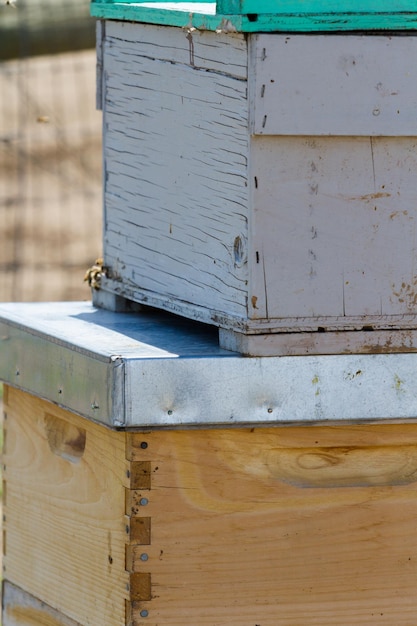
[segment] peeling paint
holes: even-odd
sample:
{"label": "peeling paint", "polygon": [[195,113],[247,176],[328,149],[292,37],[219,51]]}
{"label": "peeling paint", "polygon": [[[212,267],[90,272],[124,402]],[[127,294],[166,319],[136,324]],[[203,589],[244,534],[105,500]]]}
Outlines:
{"label": "peeling paint", "polygon": [[404,389],[403,387],[404,383],[402,379],[396,374],[394,376],[394,387],[396,391],[404,393]]}
{"label": "peeling paint", "polygon": [[391,197],[391,194],[387,192],[375,192],[377,193],[373,193],[357,196],[353,196],[349,198],[349,200],[358,201],[368,201],[376,199],[387,198]]}
{"label": "peeling paint", "polygon": [[397,217],[402,216],[408,216],[409,214],[410,213],[406,210],[401,210],[403,211],[396,211],[392,212],[389,216],[389,219],[393,220],[394,219]]}
{"label": "peeling paint", "polygon": [[397,297],[399,302],[405,304],[408,309],[414,309],[417,305],[417,278],[415,278],[411,284],[407,283],[403,281],[400,287],[398,287],[394,284],[392,284],[393,295]]}
{"label": "peeling paint", "polygon": [[346,372],[343,377],[344,377],[345,380],[349,380],[352,381],[354,380],[358,377],[362,375],[362,370],[358,370],[355,372]]}
{"label": "peeling paint", "polygon": [[238,32],[234,24],[229,19],[223,18],[220,23],[216,29],[216,33],[226,33],[224,34],[230,33],[234,33]]}

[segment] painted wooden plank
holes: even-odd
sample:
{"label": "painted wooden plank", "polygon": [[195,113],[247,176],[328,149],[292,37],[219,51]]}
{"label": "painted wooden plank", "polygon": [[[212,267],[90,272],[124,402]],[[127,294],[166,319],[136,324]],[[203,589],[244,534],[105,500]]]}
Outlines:
{"label": "painted wooden plank", "polygon": [[367,0],[359,2],[356,0],[286,0],[218,0],[216,4],[218,13],[231,14],[268,14],[272,15],[282,13],[286,14],[295,13],[328,13],[332,12],[337,14],[348,13],[364,13],[371,12],[378,13],[385,12],[389,13],[410,12],[415,12],[416,8],[414,0]]}
{"label": "painted wooden plank", "polygon": [[133,4],[142,6],[157,5],[166,10],[174,10],[185,5],[192,5],[199,11],[199,4],[210,4],[215,5],[217,14],[264,14],[317,13],[327,13],[331,12],[338,13],[361,13],[372,12],[379,13],[384,12],[388,13],[409,12],[415,11],[415,0],[368,0],[360,3],[356,0],[344,0],[340,2],[333,0],[288,0],[219,0],[215,3],[211,0],[187,0],[187,2],[161,2],[161,0],[148,0],[144,1],[130,0],[99,0],[105,4]]}
{"label": "painted wooden plank", "polygon": [[351,13],[347,12],[289,13],[224,14],[216,11],[216,3],[208,3],[199,5],[190,3],[133,3],[125,2],[111,3],[100,0],[93,0],[90,13],[97,18],[124,20],[146,23],[195,28],[220,32],[330,32],[364,30],[415,30],[417,26],[417,15],[415,11],[405,12],[392,12],[388,11]]}
{"label": "painted wooden plank", "polygon": [[347,36],[309,36],[267,35],[259,34],[251,38],[251,74],[253,94],[252,129],[255,134],[282,135],[416,136],[417,132],[415,113],[417,106],[417,67],[414,61],[417,56],[417,37]]}
{"label": "painted wooden plank", "polygon": [[127,286],[135,286],[170,297],[180,293],[182,300],[211,308],[213,302],[219,299],[225,309],[232,314],[245,315],[247,270],[246,259],[248,192],[246,183],[248,149],[246,84],[246,50],[242,35],[227,40],[210,33],[189,34],[175,29],[153,29],[151,39],[147,27],[113,24],[106,32],[105,52],[106,92],[104,119],[105,200],[106,204],[105,263],[112,268],[112,278],[122,276]]}
{"label": "painted wooden plank", "polygon": [[[417,548],[412,540],[417,512],[415,464],[417,425],[405,426],[320,427],[314,428],[203,430],[173,432],[155,431],[146,435],[146,450],[136,440],[131,449],[131,458],[151,462],[152,486],[146,508],[151,519],[151,544],[145,548],[132,546],[132,565],[135,572],[150,571],[153,591],[151,601],[133,603],[133,624],[140,624],[141,611],[146,610],[150,623],[167,625],[236,626],[260,624],[270,626],[294,624],[367,625],[376,619],[378,624],[407,626],[417,618],[416,586]],[[136,507],[134,502],[128,502],[127,512]],[[145,551],[148,559],[144,564],[142,555]]]}
{"label": "painted wooden plank", "polygon": [[127,585],[129,581],[125,566],[126,525],[125,516],[125,495],[127,463],[125,459],[125,433],[113,432],[37,398],[10,388],[5,399],[5,440],[3,478],[6,490],[6,498],[3,504],[5,540],[3,563],[3,575],[11,582],[65,615],[69,619],[84,625],[105,623],[110,626],[125,623],[125,601],[128,597]]}
{"label": "painted wooden plank", "polygon": [[238,352],[246,356],[257,357],[323,355],[358,354],[372,354],[398,352],[413,353],[417,352],[417,331],[408,329],[375,330],[371,331],[360,330],[354,331],[347,330],[324,332],[296,332],[287,333],[283,332],[263,334],[246,334],[219,328],[219,340],[220,346],[226,349]]}
{"label": "painted wooden plank", "polygon": [[118,0],[100,0],[101,2],[111,4],[133,4],[142,6],[155,5],[161,6],[165,8],[165,10],[170,10],[174,9],[179,6],[188,5],[192,5],[193,8],[199,9],[199,5],[210,4],[217,4],[210,0],[187,0],[187,2],[161,2],[161,0],[147,0],[143,2],[142,1],[138,2],[137,0],[122,0],[122,3]]}
{"label": "painted wooden plank", "polygon": [[[221,73],[240,80],[246,80],[248,75],[247,58],[247,43],[245,37],[240,34],[218,35],[202,32],[192,32],[192,38],[188,32],[179,32],[177,28],[151,25],[109,21],[105,22],[106,34],[105,53],[111,59],[117,60],[120,55],[119,63],[124,62],[123,69],[125,69],[128,62],[134,62],[133,56],[138,56],[146,59],[154,58],[160,62],[175,63],[195,69]],[[135,83],[127,83],[126,88],[134,87]]]}
{"label": "painted wooden plank", "polygon": [[[184,27],[191,27],[203,30],[218,30],[223,18],[216,15],[216,6],[214,2],[202,3],[160,3],[156,2],[144,3],[129,2],[123,3],[103,2],[99,0],[92,0],[91,7],[91,15],[103,19],[124,20],[145,23]],[[238,30],[233,26],[234,33]]]}
{"label": "painted wooden plank", "polygon": [[379,138],[255,137],[252,142],[251,154],[252,172],[257,181],[253,186],[253,204],[257,210],[252,214],[250,264],[249,307],[251,319],[293,319],[295,329],[300,322],[295,318],[329,316],[343,320],[348,329],[350,320],[362,316],[363,326],[379,316],[396,316],[400,325],[402,315],[415,315],[415,271],[416,251],[414,229],[416,214],[414,199],[417,139],[411,138]]}

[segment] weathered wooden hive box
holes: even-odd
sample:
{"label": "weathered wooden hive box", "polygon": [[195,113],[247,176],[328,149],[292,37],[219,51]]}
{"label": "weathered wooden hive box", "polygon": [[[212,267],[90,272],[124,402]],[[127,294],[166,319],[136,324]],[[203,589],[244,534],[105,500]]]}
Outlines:
{"label": "weathered wooden hive box", "polygon": [[240,2],[148,4],[95,0],[91,12],[101,19],[98,42],[99,75],[98,92],[104,115],[104,263],[108,270],[96,302],[110,306],[106,293],[165,309],[220,327],[220,345],[249,354],[290,354],[417,349],[416,280],[417,62],[416,14],[413,2],[285,2],[244,0]]}
{"label": "weathered wooden hive box", "polygon": [[417,544],[415,540],[417,493],[416,354],[338,355],[298,357],[246,358],[219,348],[216,334],[195,323],[171,318],[166,314],[122,314],[96,309],[87,303],[0,305],[0,379],[7,383],[4,393],[3,512],[3,626],[268,626],[359,625],[408,626],[417,623]]}

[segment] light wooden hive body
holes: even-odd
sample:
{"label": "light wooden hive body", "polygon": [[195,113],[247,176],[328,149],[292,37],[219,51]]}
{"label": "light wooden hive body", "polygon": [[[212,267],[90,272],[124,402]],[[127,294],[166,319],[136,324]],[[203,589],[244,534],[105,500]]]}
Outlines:
{"label": "light wooden hive body", "polygon": [[113,431],[11,387],[5,395],[4,544],[3,626],[96,626],[194,626],[361,625],[409,626],[417,617],[416,588],[417,546],[413,540],[416,514],[417,424],[365,426],[211,429],[134,432]]}

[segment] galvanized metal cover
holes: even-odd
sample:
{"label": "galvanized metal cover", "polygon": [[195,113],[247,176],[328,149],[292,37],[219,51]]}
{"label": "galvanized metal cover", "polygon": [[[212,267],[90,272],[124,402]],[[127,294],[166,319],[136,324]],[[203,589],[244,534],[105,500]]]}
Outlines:
{"label": "galvanized metal cover", "polygon": [[115,427],[129,428],[266,425],[297,423],[350,422],[380,420],[408,420],[417,418],[417,354],[396,354],[247,358],[218,348],[216,329],[163,313],[114,313],[96,308],[87,302],[67,303],[0,304],[0,379],[9,384],[49,400],[87,418]]}

